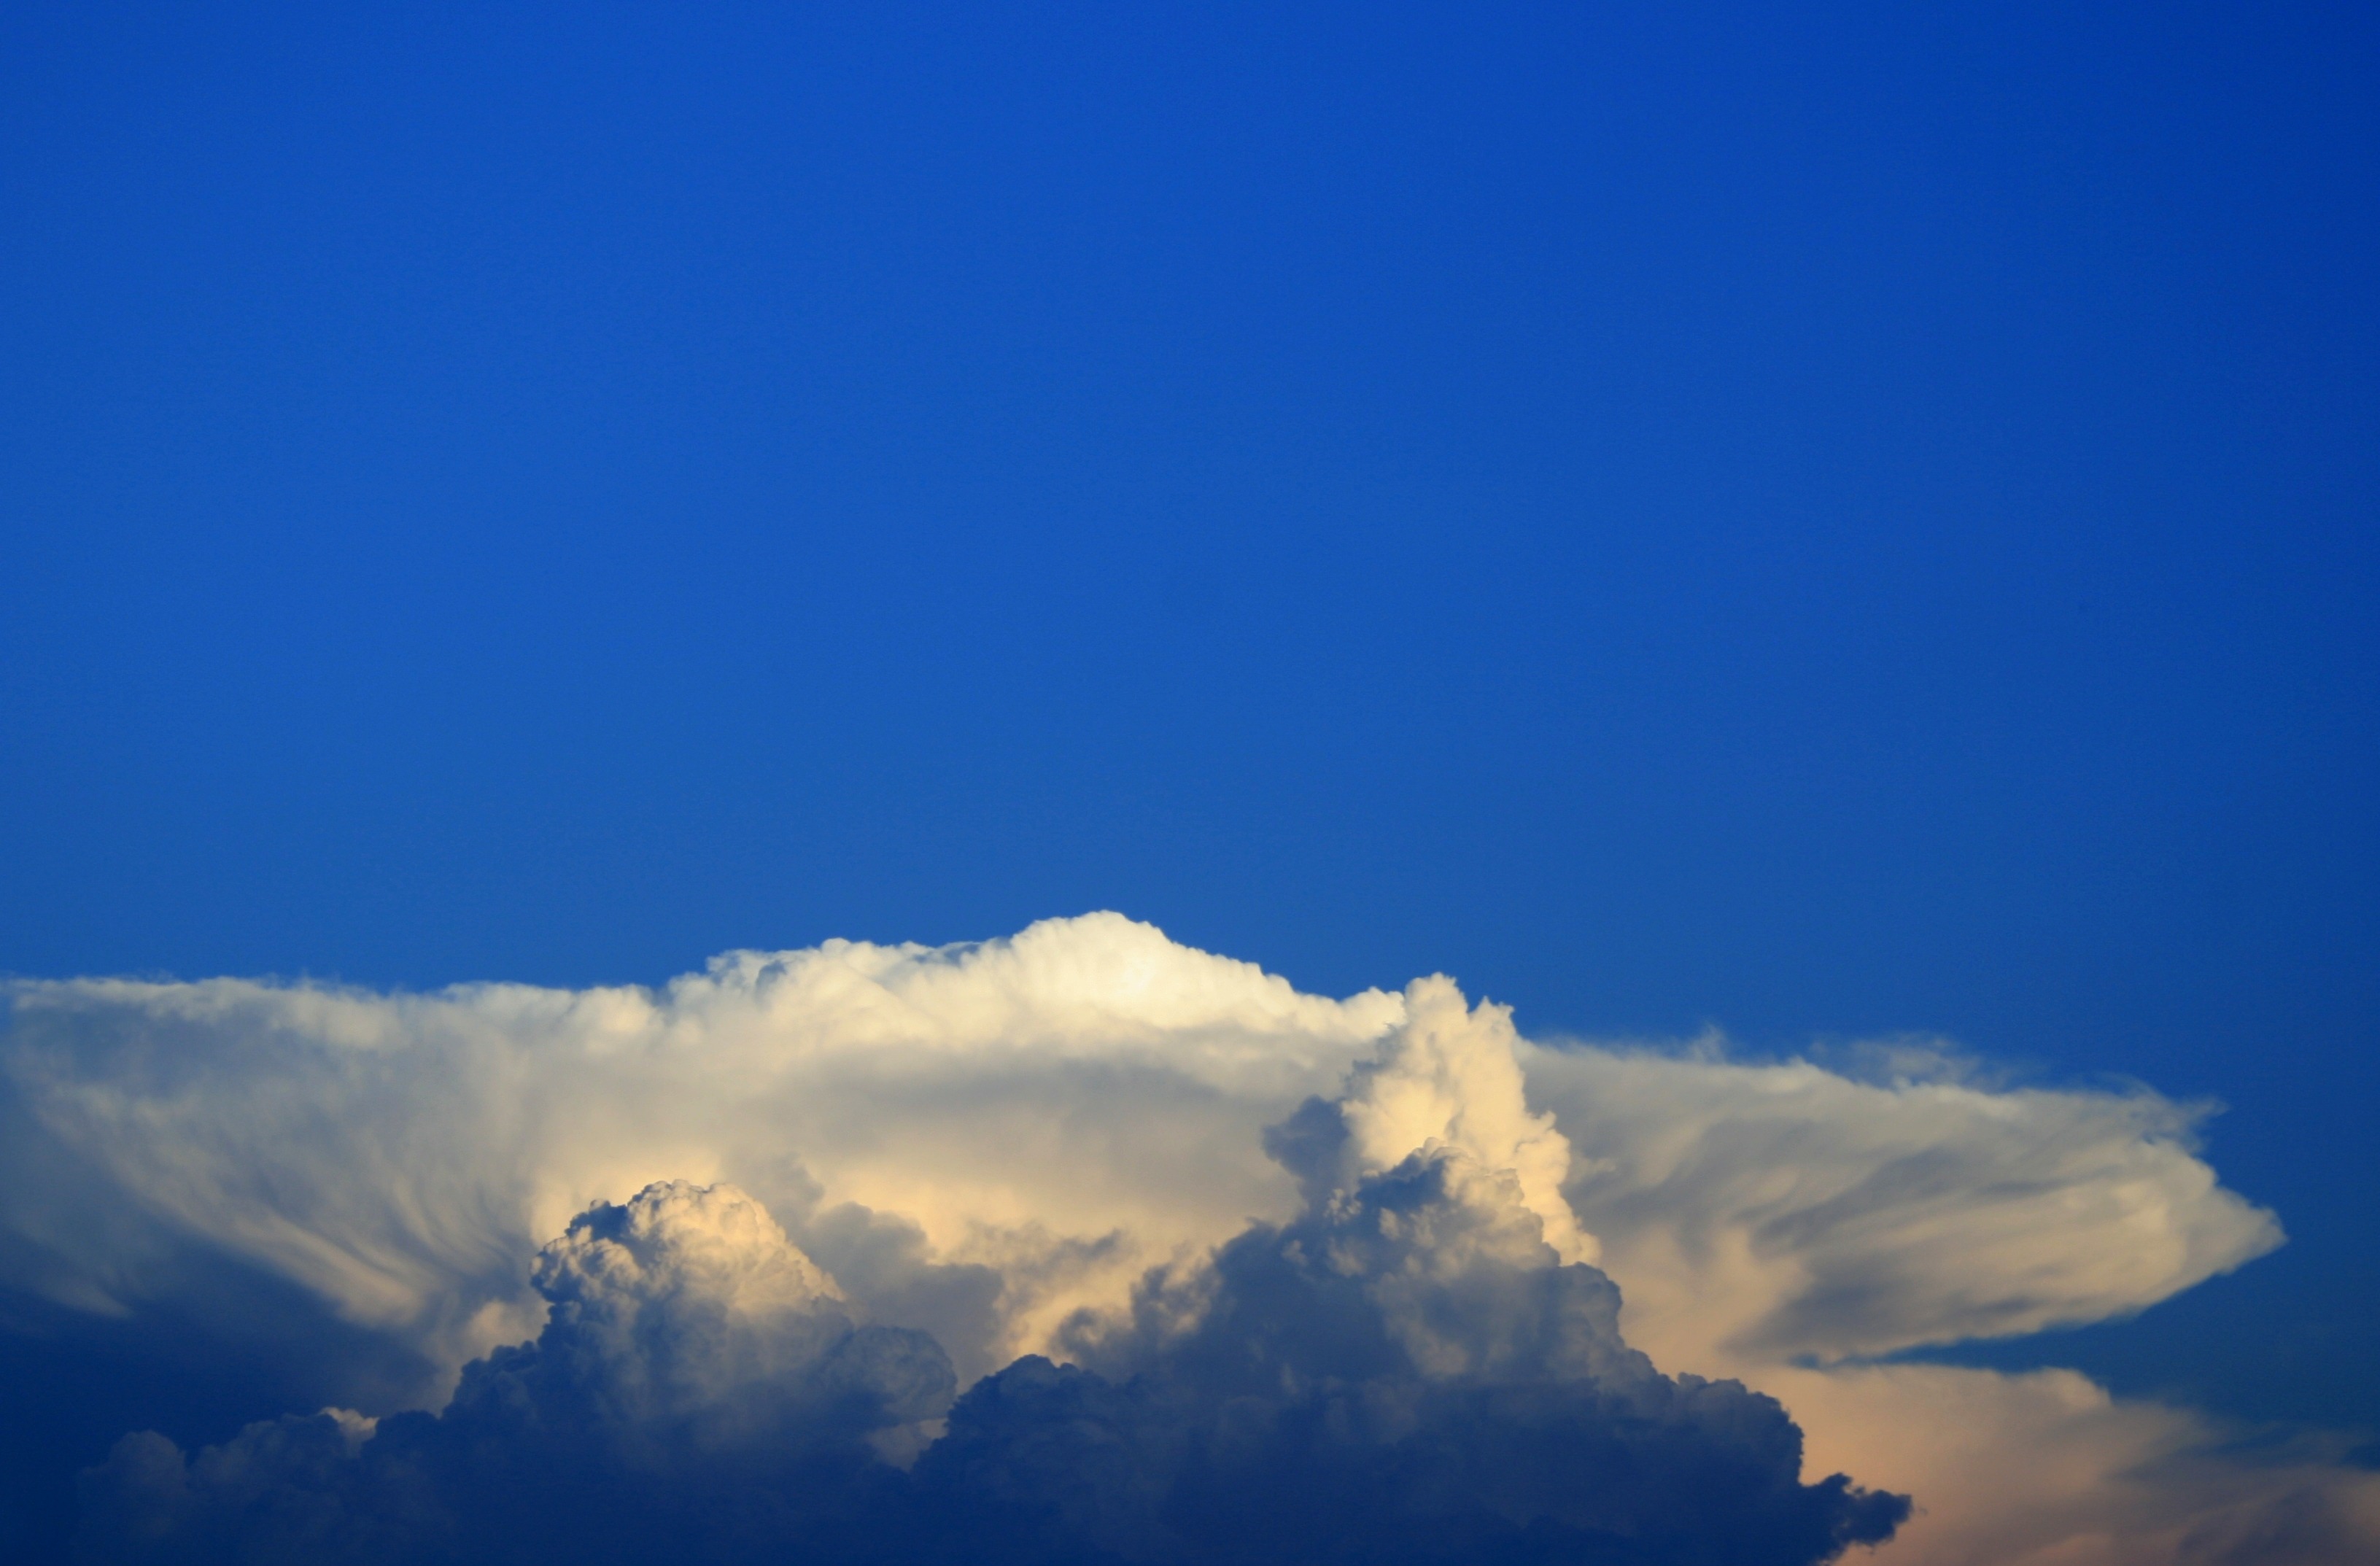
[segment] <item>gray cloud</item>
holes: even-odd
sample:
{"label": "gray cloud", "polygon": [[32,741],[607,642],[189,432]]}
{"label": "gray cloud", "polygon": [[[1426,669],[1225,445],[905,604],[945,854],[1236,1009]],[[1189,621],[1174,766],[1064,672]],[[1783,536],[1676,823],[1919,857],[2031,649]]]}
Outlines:
{"label": "gray cloud", "polygon": [[1290,1225],[1255,1227],[1198,1266],[1148,1280],[1127,1324],[1087,1334],[1076,1353],[1098,1371],[1028,1359],[976,1387],[918,1470],[1002,1531],[1038,1538],[1053,1559],[1086,1542],[1124,1559],[1270,1561],[1571,1560],[1818,1560],[1886,1537],[1907,1512],[1906,1499],[1860,1491],[1840,1475],[1803,1485],[1801,1435],[1778,1404],[1734,1383],[1665,1378],[1619,1337],[1619,1293],[1598,1270],[1560,1261],[1515,1175],[1440,1146],[1323,1197]]}
{"label": "gray cloud", "polygon": [[739,1559],[814,1538],[871,1507],[901,1516],[889,1457],[913,1457],[956,1390],[948,1357],[927,1333],[862,1322],[836,1286],[744,1192],[677,1183],[650,1186],[625,1205],[592,1208],[539,1256],[534,1276],[552,1313],[537,1340],[471,1363],[443,1414],[407,1414],[375,1422],[344,1409],[255,1424],[190,1459],[153,1431],[128,1435],[85,1480],[80,1556],[97,1560],[231,1561]]}

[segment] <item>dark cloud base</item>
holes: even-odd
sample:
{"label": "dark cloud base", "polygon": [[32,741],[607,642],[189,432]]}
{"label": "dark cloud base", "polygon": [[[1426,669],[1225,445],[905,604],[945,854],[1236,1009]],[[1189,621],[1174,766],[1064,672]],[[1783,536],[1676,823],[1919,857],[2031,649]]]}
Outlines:
{"label": "dark cloud base", "polygon": [[[1801,1434],[1779,1404],[1735,1383],[1662,1376],[1618,1337],[1618,1290],[1593,1268],[1559,1265],[1499,1179],[1440,1151],[1318,1199],[1291,1225],[1253,1227],[1199,1269],[1149,1276],[1126,1323],[1076,1322],[1077,1366],[1024,1358],[953,1400],[949,1359],[926,1333],[863,1323],[826,1297],[762,1316],[730,1305],[662,1241],[646,1244],[642,1270],[618,1260],[647,1212],[713,1195],[663,1186],[574,1223],[575,1254],[540,1265],[553,1317],[539,1340],[473,1363],[445,1412],[362,1423],[324,1414],[264,1422],[190,1458],[155,1433],[131,1435],[82,1480],[81,1560],[149,1562],[820,1561],[1385,1563],[1389,1565],[1798,1566],[1888,1537],[1910,1509],[1906,1498],[1799,1479]],[[883,1458],[913,1452],[941,1414],[948,1424],[906,1470]]]}
{"label": "dark cloud base", "polygon": [[7,1560],[33,1566],[71,1560],[77,1471],[100,1460],[127,1429],[163,1429],[199,1435],[228,1434],[294,1406],[310,1406],[325,1399],[354,1406],[389,1406],[435,1371],[385,1337],[328,1318],[319,1299],[284,1280],[195,1249],[176,1259],[173,1285],[122,1317],[73,1309],[14,1290],[0,1290],[0,1536]]}

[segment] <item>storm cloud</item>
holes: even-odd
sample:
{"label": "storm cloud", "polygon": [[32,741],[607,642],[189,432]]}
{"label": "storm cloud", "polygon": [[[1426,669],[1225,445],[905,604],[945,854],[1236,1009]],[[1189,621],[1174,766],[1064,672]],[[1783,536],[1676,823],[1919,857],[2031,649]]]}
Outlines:
{"label": "storm cloud", "polygon": [[1081,1366],[1027,1355],[953,1399],[952,1363],[929,1333],[865,1322],[836,1283],[743,1191],[671,1182],[585,1212],[539,1255],[531,1278],[551,1313],[536,1341],[470,1363],[445,1411],[371,1422],[345,1409],[256,1425],[191,1460],[156,1433],[128,1435],[84,1482],[87,1559],[176,1561],[761,1559],[1070,1561],[1814,1562],[1889,1536],[1910,1503],[1833,1477],[1803,1485],[1800,1433],[1777,1402],[1733,1383],[1663,1376],[1620,1338],[1618,1290],[1596,1269],[1562,1258],[1519,1164],[1559,1181],[1560,1134],[1524,1110],[1508,1052],[1483,1061],[1458,997],[1439,986],[1341,1101],[1310,1100],[1276,1142],[1307,1187],[1306,1209],[1287,1225],[1257,1224],[1207,1257],[1145,1275],[1125,1314],[1076,1313],[1062,1331]]}
{"label": "storm cloud", "polygon": [[1814,1560],[1891,1536],[1882,1560],[2353,1560],[2380,1532],[2372,1479],[2311,1451],[2256,1465],[2221,1456],[2216,1428],[2180,1411],[2114,1403],[2081,1379],[1875,1363],[1893,1350],[2128,1314],[2272,1247],[2277,1223],[2218,1185],[2191,1141],[2198,1111],[2147,1093],[1998,1089],[1921,1048],[1858,1074],[1688,1050],[1530,1042],[1443,978],[1332,1002],[1107,914],[977,945],[734,953],[658,991],[472,987],[407,996],[250,981],[27,983],[9,990],[0,1276],[24,1321],[103,1324],[107,1342],[279,1354],[282,1406],[338,1411],[134,1434],[83,1456],[81,1548],[100,1559],[209,1559],[209,1551],[475,1559],[586,1524],[584,1552],[780,1552],[790,1538],[824,1559],[912,1559],[962,1537],[980,1559],[1035,1559]]}

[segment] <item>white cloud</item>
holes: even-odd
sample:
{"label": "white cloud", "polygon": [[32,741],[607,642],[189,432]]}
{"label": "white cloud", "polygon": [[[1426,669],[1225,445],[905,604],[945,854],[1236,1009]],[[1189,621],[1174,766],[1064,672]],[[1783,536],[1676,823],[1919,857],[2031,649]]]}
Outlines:
{"label": "white cloud", "polygon": [[1263,1153],[1263,1132],[1365,1064],[1344,1112],[1348,1156],[1373,1171],[1431,1141],[1512,1180],[1550,1242],[1574,1258],[1597,1254],[1626,1294],[1625,1333],[1667,1370],[1737,1376],[1782,1398],[1805,1426],[1815,1463],[1917,1496],[1923,1513],[1881,1559],[1907,1562],[2338,1560],[2337,1540],[2380,1536],[2372,1479],[2312,1457],[2265,1465],[2208,1454],[2217,1431],[2182,1412],[2110,1402],[2078,1378],[1855,1364],[1891,1348],[2109,1317],[2143,1308],[2278,1243],[2274,1220],[2220,1187],[2190,1142],[2196,1112],[2146,1092],[1996,1090],[1928,1069],[1874,1083],[1801,1062],[1750,1067],[1703,1053],[1529,1045],[1439,980],[1334,1002],[1109,914],[1038,925],[1011,941],[938,950],[836,943],[805,953],[733,954],[659,991],[477,987],[399,996],[224,980],[182,986],[93,981],[18,984],[0,1063],[11,1131],[0,1198],[0,1277],[76,1306],[141,1310],[177,1247],[211,1247],[302,1283],[339,1315],[418,1347],[442,1368],[538,1329],[529,1259],[584,1207],[674,1178],[747,1187],[865,1310],[932,1327],[971,1378],[1057,1340],[1078,1310],[1119,1310],[1144,1268],[1194,1257],[1257,1220],[1295,1213],[1297,1183]]}
{"label": "white cloud", "polygon": [[1572,1166],[1572,1148],[1550,1114],[1531,1112],[1518,1054],[1520,1043],[1506,1009],[1487,1004],[1472,1010],[1452,982],[1441,977],[1416,981],[1406,992],[1406,1017],[1378,1062],[1362,1065],[1342,1112],[1360,1167],[1367,1171],[1389,1169],[1417,1149],[1443,1145],[1488,1170],[1512,1171],[1527,1208],[1543,1225],[1545,1239],[1565,1261],[1594,1263],[1599,1253],[1594,1237],[1582,1231],[1561,1188]]}
{"label": "white cloud", "polygon": [[128,1305],[162,1282],[175,1244],[215,1246],[315,1290],[344,1317],[403,1337],[444,1367],[534,1331],[544,1308],[528,1286],[527,1258],[584,1207],[667,1179],[733,1180],[786,1216],[854,1203],[914,1222],[940,1260],[993,1265],[1014,1283],[1002,1307],[1004,1359],[1087,1300],[1120,1301],[1138,1270],[1294,1208],[1294,1184],[1264,1155],[1258,1132],[1310,1093],[1324,1092],[1403,1014],[1399,999],[1373,991],[1342,1002],[1304,995],[1252,965],[1188,950],[1115,915],[1038,924],[1013,940],[935,950],[833,942],[811,952],[731,954],[662,989],[560,991],[492,985],[399,996],[222,979],[192,984],[75,981],[15,985],[5,1077],[28,1132],[16,1147],[0,1220],[25,1243],[10,1280],[66,1303]]}
{"label": "white cloud", "polygon": [[1958,1081],[1946,1062],[1901,1050],[1902,1074],[1880,1084],[1852,1080],[1803,1062],[1755,1067],[1703,1056],[1585,1048],[1526,1050],[1530,1090],[1594,1159],[1574,1169],[1565,1191],[1585,1222],[1600,1233],[1645,1333],[1688,1354],[1755,1363],[1879,1354],[1912,1345],[2021,1333],[2131,1313],[2272,1249],[2282,1238],[2273,1216],[2218,1186],[2191,1136],[2203,1112],[2146,1092],[1992,1090]]}

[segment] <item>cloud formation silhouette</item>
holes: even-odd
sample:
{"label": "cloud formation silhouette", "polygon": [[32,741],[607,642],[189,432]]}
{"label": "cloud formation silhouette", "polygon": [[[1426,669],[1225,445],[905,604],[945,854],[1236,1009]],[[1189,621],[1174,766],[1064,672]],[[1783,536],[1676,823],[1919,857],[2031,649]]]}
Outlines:
{"label": "cloud formation silhouette", "polygon": [[[1857,1539],[1886,1503],[1798,1484],[1792,1420],[1725,1378],[1782,1399],[1807,1435],[1813,1474],[1845,1471],[1921,1506],[1879,1559],[1908,1561],[2226,1560],[2227,1539],[2289,1537],[2259,1560],[2352,1560],[2380,1531],[2374,1484],[2318,1454],[2256,1465],[2209,1452],[2221,1433],[2180,1412],[2111,1402],[2082,1380],[1867,1363],[1893,1349],[2135,1311],[2277,1244],[2273,1219],[2220,1188],[2190,1141],[2197,1112],[2146,1093],[2000,1090],[1921,1049],[1866,1074],[1731,1062],[1716,1051],[1532,1044],[1442,979],[1330,1002],[1109,914],[977,945],[735,953],[659,991],[473,987],[400,996],[249,982],[16,984],[0,1069],[0,1304],[30,1320],[95,1323],[146,1354],[270,1354],[283,1407],[353,1402],[382,1422],[351,1457],[357,1424],[319,1416],[233,1436],[244,1414],[183,1417],[188,1460],[160,1436],[119,1450],[100,1489],[118,1516],[202,1517],[135,1505],[136,1494],[218,1495],[212,1475],[270,1469],[248,1447],[273,1441],[345,1477],[289,1492],[319,1499],[492,1417],[490,1387],[558,1377],[548,1345],[611,1244],[651,1277],[690,1277],[691,1250],[653,1274],[630,1220],[668,1192],[782,1225],[785,1280],[819,1278],[795,1319],[931,1341],[962,1390],[944,1438],[918,1413],[800,1450],[901,1494],[910,1519],[980,1516],[1049,1444],[1002,1410],[1073,1407],[1065,1430],[1105,1429],[1152,1463],[1132,1537],[1193,1539],[1156,1497],[1194,1495],[1231,1453],[1268,1452],[1243,1486],[1310,1460],[1315,1492],[1349,1498],[1434,1494],[1394,1463],[1496,1446],[1488,1427],[1538,1431],[1486,1474],[1444,1467],[1447,1514],[1500,1518],[1524,1553],[1559,1530],[1645,1540],[1647,1524],[1466,1491],[1504,1475],[1524,1498],[1538,1446],[1733,1475],[1728,1495],[1772,1498],[1777,1537]],[[1047,1548],[1099,1549],[1101,1522],[1027,1487]],[[779,1390],[739,1414],[693,1400],[687,1428],[730,1429],[800,1401],[757,1368],[734,1382]],[[1281,1384],[1223,1397],[1233,1343],[1270,1342]],[[718,1289],[671,1285],[618,1319],[681,1323]],[[1596,1257],[1625,1293],[1607,1333],[1585,1329]],[[575,1348],[570,1385],[626,1396]],[[1609,1444],[1621,1429],[1681,1432],[1675,1449]],[[1357,1376],[1334,1355],[1363,1341],[1388,1356]],[[1548,1344],[1608,1350],[1586,1376]],[[648,1389],[686,1398],[691,1359]],[[1335,1321],[1331,1349],[1284,1324]],[[1298,1448],[1307,1426],[1363,1441]]]}

